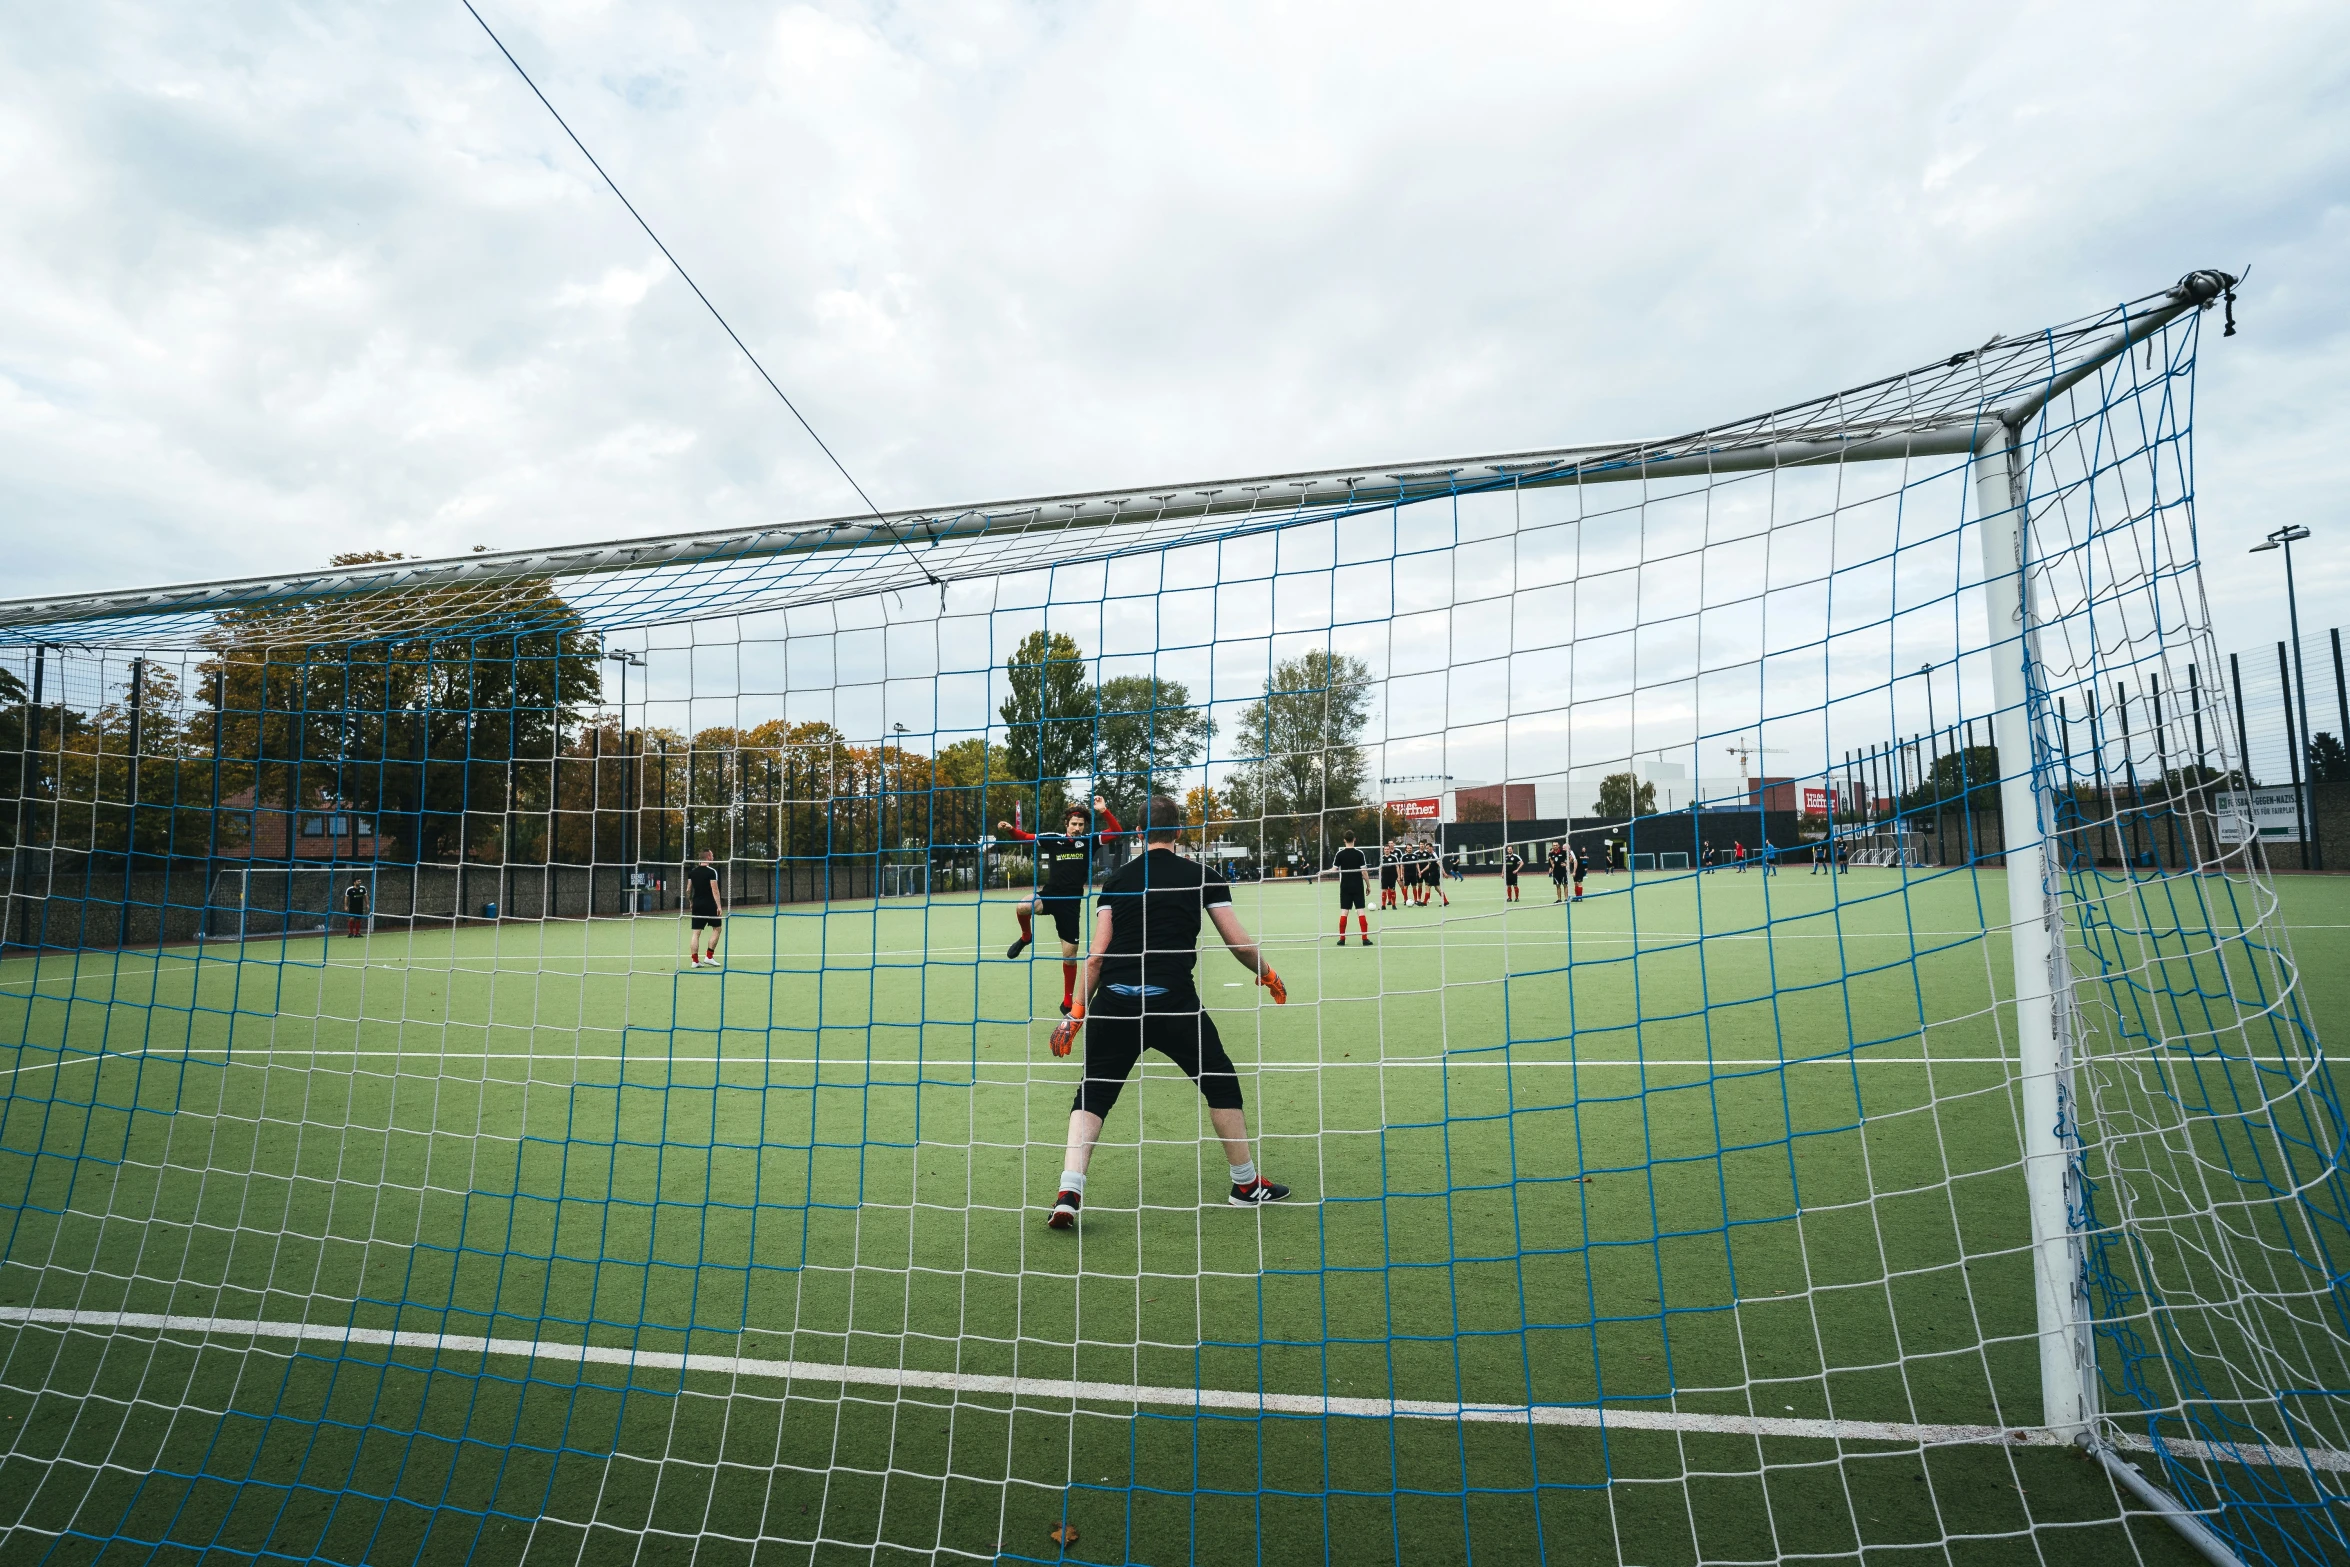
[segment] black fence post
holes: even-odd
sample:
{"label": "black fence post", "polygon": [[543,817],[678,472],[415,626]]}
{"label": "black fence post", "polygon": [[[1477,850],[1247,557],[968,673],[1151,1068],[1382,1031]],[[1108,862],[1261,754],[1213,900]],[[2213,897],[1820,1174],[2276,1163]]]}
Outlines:
{"label": "black fence post", "polygon": [[2298,735],[2295,720],[2292,682],[2286,642],[2280,640],[2277,645],[2282,703],[2286,728],[2288,776],[2294,795],[2301,867],[2304,871],[2312,869],[2312,822],[2307,800],[2303,791],[2304,758],[2301,753],[2303,737]]}

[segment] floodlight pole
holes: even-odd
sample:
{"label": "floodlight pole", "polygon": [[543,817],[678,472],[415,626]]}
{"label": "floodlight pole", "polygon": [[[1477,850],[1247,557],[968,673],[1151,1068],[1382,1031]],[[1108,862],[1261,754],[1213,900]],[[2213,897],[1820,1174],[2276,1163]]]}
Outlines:
{"label": "floodlight pole", "polygon": [[2064,1014],[2069,985],[2048,835],[2049,813],[2038,778],[2032,687],[2038,672],[2036,623],[2019,423],[2002,422],[1987,429],[1975,466],[1977,510],[1981,527],[1995,703],[1992,726],[1999,766],[2022,1112],[2022,1151],[2029,1216],[2044,1426],[2067,1440],[2088,1440],[2096,1408],[2082,1250],[2070,1216],[2078,1210],[2078,1144],[2073,1128],[2072,1048]]}

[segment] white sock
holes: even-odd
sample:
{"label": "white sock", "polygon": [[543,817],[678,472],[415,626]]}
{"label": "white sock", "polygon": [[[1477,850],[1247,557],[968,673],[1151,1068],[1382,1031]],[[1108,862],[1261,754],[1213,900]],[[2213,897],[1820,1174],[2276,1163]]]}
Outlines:
{"label": "white sock", "polygon": [[1253,1184],[1258,1177],[1258,1172],[1253,1160],[1230,1167],[1232,1184],[1236,1187],[1243,1187]]}
{"label": "white sock", "polygon": [[1087,1175],[1083,1172],[1065,1168],[1060,1177],[1059,1186],[1060,1190],[1071,1192],[1083,1197],[1087,1182]]}

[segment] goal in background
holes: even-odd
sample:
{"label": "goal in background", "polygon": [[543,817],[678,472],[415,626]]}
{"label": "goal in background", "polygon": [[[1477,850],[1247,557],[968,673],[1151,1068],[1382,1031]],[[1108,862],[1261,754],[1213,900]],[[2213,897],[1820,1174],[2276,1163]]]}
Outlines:
{"label": "goal in background", "polygon": [[[2201,315],[2231,281],[2203,272],[2158,295],[1818,400],[1670,441],[1181,486],[0,608],[6,648],[212,693],[143,735],[102,712],[45,730],[16,784],[10,898],[154,900],[158,942],[7,949],[0,1113],[0,1541],[12,1555],[118,1550],[352,1561],[1060,1559],[1240,1561],[1344,1556],[1704,1562],[1903,1552],[1932,1560],[2337,1560],[2350,1451],[2341,1106],[2291,962],[2285,896],[2216,813],[2240,770],[2195,568],[2188,420]],[[1048,824],[1091,783],[1127,812],[1152,788],[1181,797],[1292,990],[1281,1008],[1201,965],[1286,1208],[1234,1213],[1190,1084],[1148,1065],[1117,1110],[1076,1235],[1043,1230],[1076,1065],[1046,1054],[1058,953],[1002,956],[1033,875],[995,824]],[[252,920],[271,872],[217,869],[218,803],[239,794],[366,812],[393,849],[364,963],[296,965]],[[1377,947],[1337,949],[1326,867],[1346,830],[1372,845],[1435,837],[1474,874],[1377,918]],[[724,972],[684,973],[669,922],[626,914],[633,877],[675,878],[707,848],[727,879]],[[1583,904],[1502,903],[1490,849],[1617,834],[1639,876],[1593,877]],[[1732,817],[1790,856],[1790,876],[1697,865]],[[147,880],[208,866],[204,944],[187,945]],[[285,964],[267,1016],[235,1005],[237,964]],[[1391,808],[1372,779],[1454,779],[1427,810]],[[1589,780],[1629,778],[1632,813],[1577,812]],[[327,924],[333,901],[288,891],[279,918]],[[1635,786],[1665,767],[1683,784],[1660,811]]]}

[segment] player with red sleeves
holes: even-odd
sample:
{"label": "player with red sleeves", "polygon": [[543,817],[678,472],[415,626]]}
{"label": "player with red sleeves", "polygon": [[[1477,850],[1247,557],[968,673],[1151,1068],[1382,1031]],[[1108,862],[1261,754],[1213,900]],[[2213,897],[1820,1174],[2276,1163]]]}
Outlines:
{"label": "player with red sleeves", "polygon": [[1015,960],[1032,943],[1034,919],[1040,909],[1052,917],[1061,946],[1064,993],[1060,1008],[1062,1016],[1071,1014],[1078,968],[1079,943],[1083,935],[1084,899],[1093,878],[1093,847],[1097,837],[1105,845],[1125,831],[1101,795],[1093,796],[1091,814],[1083,806],[1071,806],[1066,814],[1063,832],[1030,834],[1008,822],[997,823],[1000,834],[1036,845],[1038,890],[1015,908],[1021,932],[1006,953]]}

